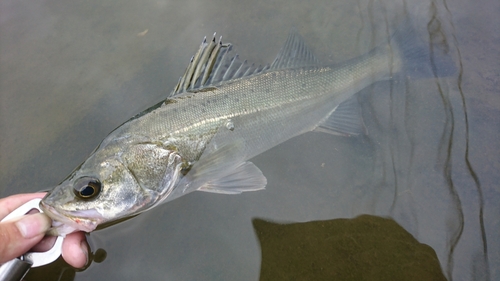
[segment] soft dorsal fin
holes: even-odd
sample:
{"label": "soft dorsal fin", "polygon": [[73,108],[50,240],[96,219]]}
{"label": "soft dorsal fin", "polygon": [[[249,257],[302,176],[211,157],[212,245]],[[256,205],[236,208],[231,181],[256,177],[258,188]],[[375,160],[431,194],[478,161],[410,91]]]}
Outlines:
{"label": "soft dorsal fin", "polygon": [[310,49],[306,45],[303,38],[300,35],[295,28],[292,28],[286,41],[272,64],[271,63],[270,69],[280,69],[306,66],[315,65],[319,64],[319,62]]}

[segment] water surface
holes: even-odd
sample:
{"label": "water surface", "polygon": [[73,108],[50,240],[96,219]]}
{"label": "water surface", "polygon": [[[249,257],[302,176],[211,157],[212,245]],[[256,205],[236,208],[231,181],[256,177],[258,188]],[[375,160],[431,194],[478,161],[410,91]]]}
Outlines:
{"label": "water surface", "polygon": [[[363,214],[391,218],[420,243],[430,246],[435,253],[444,276],[450,280],[500,280],[499,213],[500,188],[498,139],[500,130],[499,69],[500,21],[497,16],[500,3],[493,1],[419,1],[415,3],[396,1],[226,1],[31,1],[7,0],[0,4],[0,196],[49,188],[65,178],[109,132],[135,114],[163,99],[172,89],[204,36],[210,36],[216,31],[234,45],[241,57],[262,64],[272,61],[292,26],[296,27],[323,63],[339,62],[358,56],[387,41],[391,33],[406,14],[410,16],[423,40],[445,43],[458,71],[450,77],[438,79],[401,79],[377,83],[359,93],[368,135],[346,138],[317,133],[307,133],[252,159],[268,179],[267,190],[235,196],[195,193],[178,199],[131,220],[91,234],[89,240],[97,259],[86,270],[76,273],[61,262],[45,269],[33,270],[27,280],[54,280],[46,275],[48,271],[64,280],[259,280],[262,259],[260,243],[251,220],[258,219],[283,223],[352,219]],[[352,239],[360,236],[359,230],[352,230]]]}

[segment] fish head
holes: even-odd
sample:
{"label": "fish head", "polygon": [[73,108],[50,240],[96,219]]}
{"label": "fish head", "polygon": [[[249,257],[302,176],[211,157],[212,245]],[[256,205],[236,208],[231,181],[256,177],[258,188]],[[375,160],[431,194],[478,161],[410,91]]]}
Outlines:
{"label": "fish head", "polygon": [[91,232],[99,225],[128,217],[137,214],[137,210],[152,201],[155,196],[151,190],[143,189],[137,181],[132,173],[118,157],[97,157],[93,155],[85,162],[63,182],[48,192],[39,205],[44,212],[53,219],[53,227],[48,233],[54,235],[63,235],[78,231]]}

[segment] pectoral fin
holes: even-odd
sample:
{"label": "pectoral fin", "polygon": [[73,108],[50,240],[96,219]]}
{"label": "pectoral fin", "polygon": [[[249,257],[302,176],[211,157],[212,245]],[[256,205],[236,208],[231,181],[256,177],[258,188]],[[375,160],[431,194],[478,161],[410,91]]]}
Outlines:
{"label": "pectoral fin", "polygon": [[238,194],[249,191],[256,191],[264,189],[267,183],[267,180],[260,170],[252,162],[244,162],[234,169],[228,174],[218,179],[208,182],[200,187],[198,190],[201,191],[226,194]]}
{"label": "pectoral fin", "polygon": [[199,160],[195,163],[191,169],[179,183],[179,191],[184,194],[195,190],[218,193],[231,194],[238,194],[242,192],[260,190],[265,188],[267,181],[261,171],[252,163],[246,161],[244,142],[237,134],[225,126],[221,127],[209,143]]}

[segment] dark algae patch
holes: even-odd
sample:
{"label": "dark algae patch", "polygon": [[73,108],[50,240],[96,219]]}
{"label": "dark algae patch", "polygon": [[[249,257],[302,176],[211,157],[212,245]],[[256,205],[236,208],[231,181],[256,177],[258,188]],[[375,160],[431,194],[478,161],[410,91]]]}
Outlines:
{"label": "dark algae patch", "polygon": [[260,242],[262,255],[260,280],[446,280],[441,269],[435,252],[430,246],[420,243],[410,234],[393,220],[374,216],[363,215],[353,219],[338,219],[323,221],[315,221],[302,223],[280,224],[257,219],[253,219],[253,226]]}

